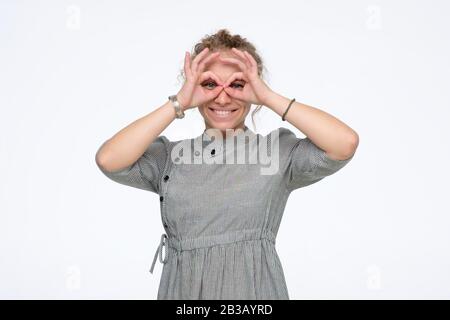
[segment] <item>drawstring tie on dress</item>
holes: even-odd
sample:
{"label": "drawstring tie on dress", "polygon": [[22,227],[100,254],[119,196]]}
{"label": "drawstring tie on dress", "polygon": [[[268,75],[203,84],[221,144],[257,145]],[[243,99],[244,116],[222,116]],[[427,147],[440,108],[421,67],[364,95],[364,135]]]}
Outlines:
{"label": "drawstring tie on dress", "polygon": [[[160,262],[164,264],[167,262],[168,256],[168,245],[167,238],[168,238],[166,234],[162,234],[161,237],[160,243],[155,253],[153,261],[150,269],[150,273],[153,273],[154,268],[158,254],[159,254],[159,258]],[[164,246],[165,256],[163,261],[162,255],[162,252]]]}

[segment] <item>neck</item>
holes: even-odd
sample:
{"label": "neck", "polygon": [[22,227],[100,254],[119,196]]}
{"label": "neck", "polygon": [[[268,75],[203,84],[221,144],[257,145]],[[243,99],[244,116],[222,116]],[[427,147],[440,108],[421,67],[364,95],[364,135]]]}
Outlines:
{"label": "neck", "polygon": [[[215,129],[217,130],[212,130],[208,131],[208,135],[211,132],[210,136],[211,135],[222,135],[222,138],[226,139],[226,129],[222,130],[217,129],[210,126],[207,124],[204,126],[206,127],[204,131],[211,129]],[[236,135],[238,129],[240,129],[244,131],[245,132],[247,128],[247,126],[243,123],[242,123],[234,128],[230,128],[230,129],[234,130],[228,133],[229,136],[233,136]]]}

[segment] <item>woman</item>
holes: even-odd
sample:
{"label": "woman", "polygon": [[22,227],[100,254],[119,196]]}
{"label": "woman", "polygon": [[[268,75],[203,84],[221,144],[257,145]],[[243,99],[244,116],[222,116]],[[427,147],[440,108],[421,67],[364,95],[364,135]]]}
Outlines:
{"label": "woman", "polygon": [[[163,268],[157,299],[289,299],[284,273],[275,248],[275,240],[287,199],[293,190],[312,184],[337,171],[352,159],[358,144],[358,134],[338,119],[318,109],[287,98],[271,90],[261,78],[263,64],[253,45],[238,35],[233,36],[224,28],[215,34],[204,38],[195,46],[194,58],[186,51],[184,63],[185,82],[176,96],[152,112],[130,124],[104,143],[96,153],[96,163],[105,175],[119,183],[157,193],[160,197],[161,218],[166,232],[162,236],[151,267],[152,273],[158,254]],[[244,124],[252,104],[267,107],[305,134],[306,138],[300,139],[290,130],[280,127],[264,137],[255,133]],[[206,129],[199,137],[171,142],[161,133],[173,120],[183,117],[185,111],[197,107],[204,119]],[[235,151],[242,154],[244,149],[253,156],[269,143],[272,148],[269,159],[277,164],[274,171],[263,173],[261,163],[237,163],[223,160],[234,158]],[[235,140],[242,142],[236,149],[230,147]]]}

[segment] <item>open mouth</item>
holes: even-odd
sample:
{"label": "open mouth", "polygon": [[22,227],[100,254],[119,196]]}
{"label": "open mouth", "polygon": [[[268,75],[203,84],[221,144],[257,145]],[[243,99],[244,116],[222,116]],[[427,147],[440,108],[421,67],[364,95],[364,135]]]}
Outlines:
{"label": "open mouth", "polygon": [[215,117],[220,118],[227,118],[233,115],[238,109],[230,110],[220,110],[213,109],[208,107],[208,108],[212,114],[213,113]]}

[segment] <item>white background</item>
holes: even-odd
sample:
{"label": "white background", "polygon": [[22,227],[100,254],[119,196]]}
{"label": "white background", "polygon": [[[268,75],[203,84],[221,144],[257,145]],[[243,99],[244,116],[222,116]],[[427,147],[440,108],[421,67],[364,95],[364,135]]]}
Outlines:
{"label": "white background", "polygon": [[[354,159],[340,171],[318,183],[295,191],[290,196],[277,238],[276,248],[282,262],[291,299],[383,299],[450,298],[450,213],[448,201],[450,115],[449,4],[445,1],[224,1],[24,1],[2,0],[0,4],[0,166],[0,298],[123,299],[156,299],[162,265],[158,261],[153,276],[148,271],[163,230],[160,216],[158,195],[111,182],[96,167],[94,156],[101,143],[123,127],[165,103],[169,94],[177,93],[182,84],[176,79],[183,66],[184,53],[205,35],[223,28],[242,35],[255,44],[269,71],[266,81],[274,91],[333,114],[358,132],[360,144]],[[205,129],[198,110],[189,110],[182,121],[176,120],[163,133],[171,139],[194,138]],[[248,117],[247,125],[257,133],[266,134],[280,126],[296,129],[265,106],[256,118],[256,130]]]}

